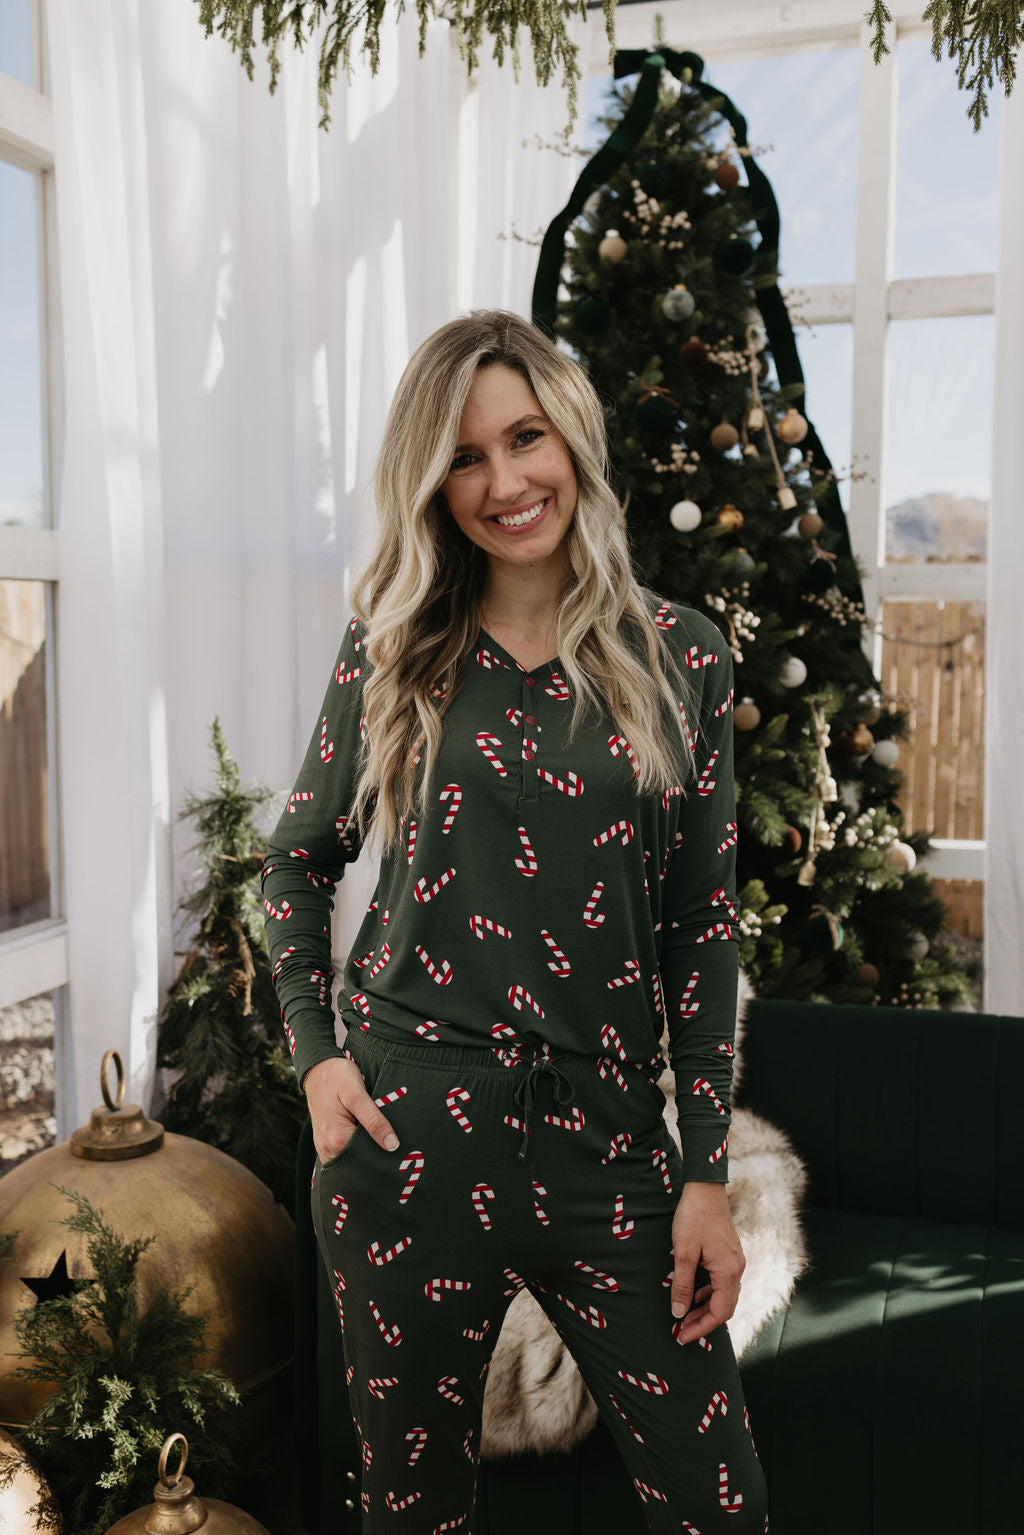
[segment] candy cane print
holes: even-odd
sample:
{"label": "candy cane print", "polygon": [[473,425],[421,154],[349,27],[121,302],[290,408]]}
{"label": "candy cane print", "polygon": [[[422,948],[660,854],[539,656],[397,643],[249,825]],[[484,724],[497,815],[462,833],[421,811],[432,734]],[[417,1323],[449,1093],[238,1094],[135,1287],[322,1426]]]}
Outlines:
{"label": "candy cane print", "polygon": [[434,898],[452,879],[457,872],[453,865],[446,870],[428,887],[426,877],[421,877],[417,882],[414,889],[414,896],[418,903],[425,904]]}
{"label": "candy cane print", "polygon": [[340,1234],[347,1218],[349,1209],[347,1199],[338,1193],[332,1197],[332,1205],[338,1212],[335,1220],[334,1229],[334,1234]]}
{"label": "candy cane print", "polygon": [[414,1427],[405,1434],[404,1438],[407,1443],[414,1442],[407,1463],[410,1467],[414,1466],[421,1454],[428,1440],[428,1431],[422,1427]]}
{"label": "candy cane print", "polygon": [[711,894],[710,903],[712,907],[724,905],[733,921],[738,921],[738,914],[724,887],[719,887]]}
{"label": "candy cane print", "polygon": [[709,797],[713,792],[716,785],[716,780],[713,776],[709,777],[720,754],[717,747],[712,753],[700,776],[697,785],[697,794],[702,797]]}
{"label": "candy cane print", "polygon": [[378,1241],[372,1242],[367,1250],[369,1260],[376,1266],[381,1266],[399,1255],[411,1245],[413,1239],[411,1235],[401,1239],[398,1243],[383,1251]]}
{"label": "candy cane print", "polygon": [[693,991],[700,978],[699,971],[693,971],[680,999],[680,1016],[685,1019],[690,1019],[696,1016],[699,1011],[700,1005],[699,1001],[691,1001]]}
{"label": "candy cane print", "polygon": [[646,1503],[649,1497],[658,1501],[667,1502],[667,1498],[665,1494],[634,1476],[633,1479],[634,1485],[642,1501]]}
{"label": "candy cane print", "polygon": [[292,907],[288,901],[282,900],[279,908],[274,906],[269,899],[265,899],[264,904],[265,908],[271,917],[278,920],[286,920],[292,913]]}
{"label": "candy cane print", "polygon": [[505,1115],[502,1122],[517,1131],[525,1131],[526,1127],[526,1121],[512,1115]]}
{"label": "candy cane print", "polygon": [[461,1128],[468,1133],[472,1132],[473,1127],[470,1121],[463,1111],[458,1107],[459,1102],[468,1103],[470,1099],[470,1093],[464,1088],[453,1088],[446,1095],[446,1106]]}
{"label": "candy cane print", "polygon": [[557,978],[569,978],[571,971],[570,963],[564,953],[547,930],[541,929],[541,935],[546,945],[551,949],[554,959],[547,962],[549,968]]}
{"label": "candy cane print", "polygon": [[612,1226],[613,1233],[617,1239],[625,1239],[631,1234],[635,1226],[634,1219],[624,1219],[624,1196],[620,1193],[615,1196]]}
{"label": "candy cane print", "polygon": [[716,1052],[723,1053],[730,1059],[734,1057],[734,1050],[731,1042],[725,1041],[716,1046]]}
{"label": "candy cane print", "polygon": [[617,734],[610,737],[607,744],[612,755],[617,758],[624,753],[629,761],[635,774],[640,773],[633,750],[628,741],[624,736]]}
{"label": "candy cane print", "polygon": [[721,704],[716,707],[714,712],[716,717],[720,717],[727,713],[733,706],[734,700],[734,688],[730,687],[728,694]]}
{"label": "candy cane print", "polygon": [[293,955],[296,951],[296,947],[290,944],[282,953],[272,970],[272,979],[276,979],[287,959]]}
{"label": "candy cane print", "polygon": [[335,825],[338,838],[347,851],[354,852],[355,850],[351,835],[349,831],[349,825],[350,817],[342,815],[336,818]]}
{"label": "candy cane print", "polygon": [[478,914],[470,915],[469,923],[471,931],[477,939],[484,940],[487,931],[511,940],[512,934],[506,927]]}
{"label": "candy cane print", "polygon": [[672,1190],[671,1178],[667,1166],[667,1153],[662,1149],[657,1149],[652,1154],[652,1161],[654,1165],[660,1172],[666,1193],[671,1194]]}
{"label": "candy cane print", "polygon": [[388,1490],[385,1495],[385,1502],[390,1511],[400,1511],[414,1503],[422,1497],[422,1493],[416,1490],[400,1500],[394,1490]]}
{"label": "candy cane print", "polygon": [[643,1379],[638,1378],[625,1370],[619,1369],[616,1373],[623,1379],[630,1383],[651,1394],[661,1396],[667,1394],[669,1387],[667,1382],[653,1371],[647,1371]]}
{"label": "candy cane print", "polygon": [[325,763],[330,762],[333,756],[334,748],[334,742],[327,742],[327,717],[325,714],[322,721],[320,749],[321,760]]}
{"label": "candy cane print", "polygon": [[746,1429],[754,1447],[755,1455],[757,1454],[756,1450],[756,1446],[752,1432],[747,1407],[744,1405],[743,1412],[744,1424]]}
{"label": "candy cane print", "polygon": [[410,820],[407,850],[407,857],[408,865],[411,866],[413,861],[417,830],[417,823]]}
{"label": "candy cane print", "polygon": [[728,1133],[720,1146],[708,1157],[709,1163],[714,1164],[725,1154],[728,1146]]}
{"label": "candy cane print", "polygon": [[485,1200],[494,1200],[495,1195],[492,1187],[485,1182],[474,1184],[471,1193],[471,1197],[473,1205],[484,1229],[490,1231],[493,1227],[491,1219],[484,1205]]}
{"label": "candy cane print", "polygon": [[636,1428],[632,1425],[625,1412],[617,1400],[613,1393],[609,1392],[609,1397],[620,1416],[636,1440],[641,1444],[645,1443],[643,1437]]}
{"label": "candy cane print", "polygon": [[402,1340],[402,1335],[396,1322],[390,1329],[384,1322],[374,1301],[370,1298],[369,1306],[385,1342],[392,1346],[397,1346]]}
{"label": "candy cane print", "polygon": [[663,809],[667,811],[669,807],[669,800],[674,797],[683,795],[683,785],[673,785],[666,789],[662,796]]}
{"label": "candy cane print", "polygon": [[538,743],[534,740],[524,735],[522,741],[522,760],[527,762],[533,760],[537,753],[538,749]]}
{"label": "candy cane print", "polygon": [[610,1163],[617,1155],[626,1153],[631,1143],[631,1136],[629,1132],[619,1132],[611,1139],[609,1151],[602,1159],[602,1166]]}
{"label": "candy cane print", "polygon": [[360,677],[362,673],[360,667],[356,667],[346,671],[342,671],[342,664],[339,664],[336,673],[336,682],[340,685],[344,685]]}
{"label": "candy cane print", "polygon": [[299,803],[309,802],[314,797],[312,791],[295,791],[290,795],[286,809],[288,813],[296,813],[296,804]]}
{"label": "candy cane print", "polygon": [[[471,1442],[474,1431],[472,1425],[464,1436],[463,1445],[463,1450],[467,1458],[471,1464],[475,1464],[475,1458],[471,1446]],[[450,1524],[454,1522],[449,1521]]]}
{"label": "candy cane print", "polygon": [[613,1277],[602,1271],[591,1266],[582,1260],[577,1259],[574,1263],[574,1267],[584,1273],[596,1276],[591,1282],[593,1288],[610,1292],[617,1292],[619,1288],[618,1282]]}
{"label": "candy cane print", "polygon": [[480,665],[489,670],[496,668],[508,669],[507,664],[487,648],[481,647],[476,654],[476,659]]}
{"label": "candy cane print", "polygon": [[584,784],[582,780],[575,772],[567,771],[564,778],[554,774],[543,768],[538,768],[538,776],[552,785],[561,792],[573,798],[580,797],[584,791]]}
{"label": "candy cane print", "polygon": [[682,702],[679,702],[679,707],[682,720],[683,726],[687,734],[689,745],[691,752],[695,750],[699,733],[699,730],[691,730],[686,713],[685,706]]}
{"label": "candy cane print", "polygon": [[391,954],[389,945],[385,942],[382,947],[380,956],[369,972],[370,979],[372,979],[383,970],[389,961]]}
{"label": "candy cane print", "polygon": [[416,945],[415,952],[420,958],[431,977],[439,985],[448,985],[452,977],[452,971],[450,963],[446,960],[442,961],[440,967],[436,966],[431,960],[422,945]]}
{"label": "candy cane print", "polygon": [[652,988],[654,1005],[656,1013],[661,1016],[664,1010],[660,975],[656,973],[652,977]]}
{"label": "candy cane print", "polygon": [[468,1517],[468,1514],[464,1513],[455,1519],[441,1521],[433,1530],[432,1535],[444,1535],[445,1531],[457,1529],[463,1525]]}
{"label": "candy cane print", "polygon": [[454,1376],[442,1376],[437,1383],[437,1391],[441,1396],[457,1405],[462,1405],[465,1399],[451,1388],[458,1383],[458,1378]]}
{"label": "candy cane print", "polygon": [[538,867],[537,859],[531,844],[525,828],[520,826],[516,829],[524,854],[523,858],[517,857],[514,861],[516,869],[526,877],[531,877],[536,874]]}
{"label": "candy cane print", "polygon": [[374,948],[371,948],[366,954],[360,957],[353,957],[352,962],[354,967],[359,968],[363,968],[370,963],[374,953]]}
{"label": "candy cane print", "polygon": [[717,846],[716,851],[720,853],[724,852],[729,848],[737,845],[738,837],[738,832],[737,823],[730,821],[726,823],[727,837]]}
{"label": "candy cane print", "polygon": [[371,1015],[369,1005],[364,993],[353,993],[349,999],[350,1003],[358,1009],[368,1019]]}
{"label": "candy cane print", "polygon": [[669,629],[675,625],[677,621],[676,616],[670,612],[670,604],[666,602],[661,605],[657,611],[654,618],[656,626],[662,629]]}
{"label": "candy cane print", "polygon": [[297,1043],[293,1031],[287,1022],[283,1023],[284,1030],[288,1043],[291,1056],[294,1057],[297,1046]]}
{"label": "candy cane print", "polygon": [[605,1081],[610,1075],[622,1091],[628,1091],[628,1084],[617,1062],[611,1057],[600,1057],[598,1064],[598,1076]]}
{"label": "candy cane print", "polygon": [[546,685],[544,690],[547,695],[558,701],[568,701],[570,695],[568,687],[563,678],[556,672],[552,671],[550,675],[551,685]]}
{"label": "candy cane print", "polygon": [[661,870],[659,877],[662,882],[667,877],[668,867],[672,852],[672,848],[666,844]]}
{"label": "candy cane print", "polygon": [[381,918],[381,923],[382,927],[386,927],[388,925],[390,913],[389,912],[389,908],[385,908]]}
{"label": "candy cane print", "polygon": [[336,886],[329,876],[324,875],[308,869],[305,874],[307,881],[311,883],[315,889],[328,889],[332,894]]}
{"label": "candy cane print", "polygon": [[297,848],[290,850],[289,857],[296,858],[309,859],[310,855],[308,851],[302,848]]}
{"label": "candy cane print", "polygon": [[628,1054],[614,1025],[609,1023],[602,1026],[600,1036],[602,1044],[609,1053],[612,1049],[622,1061],[628,1061]]}
{"label": "candy cane print", "polygon": [[635,960],[630,959],[625,962],[625,974],[610,980],[606,983],[609,989],[614,989],[624,987],[641,979],[640,967]]}
{"label": "candy cane print", "polygon": [[595,886],[584,909],[583,918],[584,924],[590,928],[595,929],[599,928],[605,920],[605,913],[596,913],[595,908],[604,888],[604,883],[600,880]]}
{"label": "candy cane print", "polygon": [[724,1512],[737,1512],[742,1505],[743,1499],[742,1493],[737,1492],[732,1500],[729,1499],[728,1488],[728,1474],[727,1463],[719,1463],[719,1500]]}
{"label": "candy cane print", "polygon": [[442,803],[450,799],[451,803],[447,809],[441,829],[442,834],[446,835],[450,832],[456,816],[462,804],[463,792],[460,786],[455,783],[449,783],[440,792],[438,800]]}
{"label": "candy cane print", "polygon": [[726,1111],[711,1085],[706,1079],[699,1077],[692,1084],[691,1093],[695,1096],[703,1093],[710,1097],[718,1113],[725,1116]]}
{"label": "candy cane print", "polygon": [[519,984],[513,984],[508,990],[508,1001],[519,1011],[523,1010],[524,1005],[529,1006],[541,1020],[545,1017],[544,1010],[528,990]]}
{"label": "candy cane print", "polygon": [[391,1104],[400,1100],[407,1095],[409,1090],[407,1086],[403,1086],[389,1091],[387,1093],[374,1098],[375,1104],[382,1109]]}
{"label": "candy cane print", "polygon": [[440,1301],[442,1293],[446,1291],[453,1292],[467,1292],[472,1286],[473,1282],[446,1278],[433,1278],[427,1282],[424,1288],[427,1298],[436,1302]]}
{"label": "candy cane print", "polygon": [[627,846],[633,838],[634,832],[633,824],[626,820],[621,820],[614,823],[596,836],[593,840],[593,846],[599,847],[608,843],[617,837],[623,847]]}
{"label": "candy cane print", "polygon": [[349,629],[353,638],[353,648],[357,653],[361,647],[361,641],[356,635],[358,620],[355,616],[350,620]]}
{"label": "candy cane print", "polygon": [[[493,1038],[508,1038],[515,1039],[515,1031],[510,1025],[504,1024],[496,1024],[491,1026],[491,1033]],[[515,1065],[515,1062],[510,1063]]]}
{"label": "candy cane print", "polygon": [[421,1175],[425,1162],[424,1154],[418,1151],[412,1151],[400,1162],[400,1171],[404,1172],[408,1169],[412,1169],[398,1201],[400,1205],[406,1203],[414,1189]]}
{"label": "candy cane print", "polygon": [[728,923],[718,922],[708,927],[703,934],[699,935],[695,940],[696,943],[702,943],[718,937],[726,941],[732,937],[732,929]]}
{"label": "candy cane print", "polygon": [[511,1288],[507,1288],[503,1293],[503,1297],[506,1298],[516,1293],[525,1286],[526,1281],[509,1268],[503,1270],[504,1277],[510,1282]]}
{"label": "candy cane print", "polygon": [[[703,1348],[707,1352],[711,1352],[713,1347],[707,1338],[701,1335],[697,1340],[699,1346]],[[685,1318],[681,1318],[679,1323],[683,1324],[685,1322]]]}
{"label": "candy cane print", "polygon": [[599,1330],[606,1328],[607,1322],[596,1306],[589,1304],[583,1309],[564,1294],[556,1292],[556,1297],[562,1301],[566,1306],[590,1325]]}
{"label": "candy cane print", "polygon": [[325,972],[317,969],[313,971],[310,976],[310,982],[314,985],[318,985],[318,1003],[322,1006],[326,1004],[327,991],[329,978]]}
{"label": "candy cane print", "polygon": [[471,1341],[482,1341],[491,1325],[489,1320],[485,1320],[480,1329],[466,1328],[462,1330],[464,1337]]}
{"label": "candy cane print", "polygon": [[540,1204],[540,1198],[547,1198],[547,1190],[542,1184],[533,1179],[532,1185],[535,1214],[540,1222],[545,1225],[550,1225],[550,1219]]}
{"label": "candy cane print", "polygon": [[722,1418],[727,1415],[728,1407],[728,1399],[724,1390],[719,1390],[714,1393],[698,1426],[698,1433],[702,1434],[706,1432],[717,1410]]}
{"label": "candy cane print", "polygon": [[491,748],[496,747],[501,748],[502,742],[492,734],[481,732],[476,735],[475,740],[478,747],[497,772],[502,777],[507,776],[507,770]]}
{"label": "candy cane print", "polygon": [[696,670],[717,662],[717,653],[712,652],[706,653],[701,653],[699,645],[693,645],[686,651],[684,659],[689,668]]}
{"label": "candy cane print", "polygon": [[370,1392],[379,1400],[384,1400],[384,1393],[387,1388],[398,1384],[398,1377],[376,1377],[368,1380],[367,1385]]}

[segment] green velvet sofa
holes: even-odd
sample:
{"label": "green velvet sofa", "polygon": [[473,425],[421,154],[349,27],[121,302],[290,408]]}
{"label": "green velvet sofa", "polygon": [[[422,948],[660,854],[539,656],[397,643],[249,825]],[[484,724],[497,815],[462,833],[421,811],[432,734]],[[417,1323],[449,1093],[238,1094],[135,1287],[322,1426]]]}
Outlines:
{"label": "green velvet sofa", "polygon": [[[1024,1530],[1024,1169],[1024,1019],[860,1006],[832,1006],[756,1000],[748,1005],[736,1101],[783,1128],[809,1171],[804,1219],[811,1262],[788,1307],[769,1321],[746,1351],[741,1366],[754,1436],[770,1483],[772,1535],[1006,1535]],[[359,1535],[359,1454],[347,1406],[340,1332],[308,1220],[303,1223],[314,1154],[308,1124],[299,1157],[296,1440],[307,1530],[324,1535]],[[642,1510],[612,1441],[601,1424],[574,1453],[481,1463],[476,1535],[645,1535]]]}

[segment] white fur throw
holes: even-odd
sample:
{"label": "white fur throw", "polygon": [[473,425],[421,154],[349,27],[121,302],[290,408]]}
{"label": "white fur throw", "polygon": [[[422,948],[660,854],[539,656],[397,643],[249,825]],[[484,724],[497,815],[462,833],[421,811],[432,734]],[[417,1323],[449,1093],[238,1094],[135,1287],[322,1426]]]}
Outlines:
{"label": "white fur throw", "polygon": [[[728,1328],[738,1358],[767,1319],[789,1301],[796,1280],[807,1268],[807,1254],[799,1214],[806,1183],[805,1169],[781,1131],[750,1111],[734,1108],[730,1127],[728,1201],[746,1260],[739,1302]],[[597,1421],[597,1410],[573,1360],[536,1300],[525,1288],[514,1298],[506,1314],[487,1377],[481,1441],[481,1456],[496,1459],[526,1452],[567,1451],[584,1439]],[[668,1069],[658,1082],[666,1096],[665,1118],[677,1146],[674,1080]],[[748,996],[741,977],[741,1002],[737,1027],[734,1087],[740,1072],[742,1021]]]}

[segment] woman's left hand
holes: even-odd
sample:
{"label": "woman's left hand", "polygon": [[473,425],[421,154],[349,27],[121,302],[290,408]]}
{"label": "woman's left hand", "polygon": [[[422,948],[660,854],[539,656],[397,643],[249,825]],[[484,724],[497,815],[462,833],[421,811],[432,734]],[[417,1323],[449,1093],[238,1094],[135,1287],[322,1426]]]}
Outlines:
{"label": "woman's left hand", "polygon": [[[694,1309],[689,1310],[677,1340],[683,1345],[710,1332],[733,1315],[737,1304],[741,1278],[746,1262],[730,1213],[725,1184],[689,1182],[684,1185],[672,1225],[672,1248],[674,1267],[671,1291],[672,1315],[681,1317],[695,1301]],[[699,1263],[707,1270],[711,1283],[701,1287],[694,1296],[695,1271]]]}

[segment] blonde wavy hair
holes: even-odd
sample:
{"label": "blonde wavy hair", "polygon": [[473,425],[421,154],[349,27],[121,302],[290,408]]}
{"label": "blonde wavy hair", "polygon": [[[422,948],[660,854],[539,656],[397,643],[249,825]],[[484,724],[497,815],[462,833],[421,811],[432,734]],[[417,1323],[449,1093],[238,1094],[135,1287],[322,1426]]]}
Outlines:
{"label": "blonde wavy hair", "polygon": [[[566,539],[570,572],[557,617],[557,653],[573,700],[569,740],[591,710],[607,712],[633,748],[637,793],[659,792],[688,778],[695,764],[679,703],[694,724],[695,692],[654,622],[652,596],[634,578],[620,506],[609,483],[608,447],[601,399],[585,371],[537,328],[510,311],[478,310],[444,324],[417,348],[401,377],[389,413],[373,479],[380,527],[376,552],[351,593],[353,611],[366,627],[364,653],[372,669],[364,688],[365,729],[353,815],[363,836],[371,824],[387,852],[394,849],[406,820],[421,806],[442,738],[442,718],[460,684],[463,663],[478,633],[487,565],[485,552],[460,532],[441,491],[455,455],[462,413],[478,369],[499,363],[522,374],[567,447],[575,472],[579,497]],[[417,761],[423,759],[421,790],[417,794]]]}

